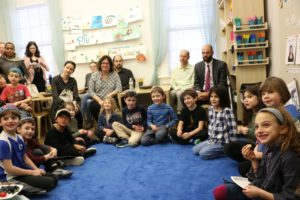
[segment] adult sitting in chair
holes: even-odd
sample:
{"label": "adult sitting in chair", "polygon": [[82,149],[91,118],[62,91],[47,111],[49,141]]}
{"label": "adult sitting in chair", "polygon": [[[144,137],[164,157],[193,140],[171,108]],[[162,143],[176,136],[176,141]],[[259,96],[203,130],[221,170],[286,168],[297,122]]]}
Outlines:
{"label": "adult sitting in chair", "polygon": [[182,94],[186,89],[190,89],[193,88],[194,80],[194,68],[188,61],[190,57],[189,55],[189,51],[185,50],[181,50],[179,58],[180,58],[180,63],[177,67],[172,70],[171,79],[171,88],[172,86],[171,95],[171,101],[174,107],[177,101],[177,103],[176,110],[177,108],[177,113],[181,111],[182,107],[181,93]]}
{"label": "adult sitting in chair", "polygon": [[122,86],[122,91],[129,89],[129,79],[132,78],[134,87],[135,87],[135,79],[131,70],[127,69],[123,67],[123,59],[121,55],[117,55],[113,57],[113,61],[114,67],[118,74],[120,78]]}
{"label": "adult sitting in chair", "polygon": [[92,114],[94,118],[98,121],[99,112],[102,105],[105,97],[115,97],[118,93],[122,91],[122,87],[120,78],[116,71],[114,71],[112,59],[107,55],[103,55],[100,59],[98,63],[99,71],[93,73],[90,79],[88,92],[91,96],[93,100],[90,105],[89,110]]}
{"label": "adult sitting in chair", "polygon": [[199,62],[195,65],[194,87],[198,94],[198,98],[199,102],[201,105],[210,103],[209,102],[209,90],[214,86],[221,85],[225,87],[227,87],[227,79],[228,71],[227,64],[224,62],[213,58],[213,49],[211,45],[207,44],[208,45],[204,45],[202,49],[202,53],[203,61]]}

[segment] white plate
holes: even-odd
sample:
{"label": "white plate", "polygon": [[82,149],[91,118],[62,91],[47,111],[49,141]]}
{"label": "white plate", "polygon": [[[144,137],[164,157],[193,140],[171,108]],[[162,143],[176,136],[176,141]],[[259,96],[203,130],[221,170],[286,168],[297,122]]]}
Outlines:
{"label": "white plate", "polygon": [[7,193],[6,197],[0,197],[1,200],[6,199],[7,199],[11,198],[15,196],[22,190],[23,186],[23,185],[12,184],[10,185],[0,185],[0,188],[10,186],[18,186],[19,190],[16,192],[12,194],[9,194]]}
{"label": "white plate", "polygon": [[231,176],[232,181],[240,187],[244,189],[246,189],[246,185],[247,186],[252,183],[248,180],[248,178],[236,176]]}

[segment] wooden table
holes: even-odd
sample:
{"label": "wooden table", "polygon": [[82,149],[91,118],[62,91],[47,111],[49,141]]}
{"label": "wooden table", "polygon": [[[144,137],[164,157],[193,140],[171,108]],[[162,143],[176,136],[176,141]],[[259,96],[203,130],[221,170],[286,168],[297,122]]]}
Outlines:
{"label": "wooden table", "polygon": [[[161,85],[163,86],[158,86],[162,88],[165,93],[166,97],[166,103],[170,105],[170,92],[171,86],[169,85]],[[152,88],[148,89],[141,89],[137,87],[136,89],[135,87],[135,91],[138,95],[141,94],[150,94]],[[129,90],[126,90],[124,91],[120,93],[119,92],[117,96],[118,98],[118,103],[121,110],[122,110],[122,99],[125,95],[125,93]]]}
{"label": "wooden table", "polygon": [[38,97],[34,97],[30,100],[32,100],[32,103],[33,115],[37,112],[39,112],[45,109],[46,108],[42,106],[42,103],[45,102],[49,102],[49,104],[50,104],[52,100],[52,96],[44,96],[43,93],[40,93]]}

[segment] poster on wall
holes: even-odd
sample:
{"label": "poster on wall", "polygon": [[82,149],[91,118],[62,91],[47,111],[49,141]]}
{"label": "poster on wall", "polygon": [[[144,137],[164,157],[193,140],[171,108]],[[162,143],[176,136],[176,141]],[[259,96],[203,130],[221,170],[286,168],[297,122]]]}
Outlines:
{"label": "poster on wall", "polygon": [[299,94],[297,88],[297,84],[296,80],[294,80],[288,84],[287,85],[290,92],[291,96],[290,100],[285,104],[288,105],[290,104],[293,105],[297,108],[299,114],[300,110]]}
{"label": "poster on wall", "polygon": [[299,66],[300,62],[300,34],[298,34],[297,41],[296,56],[296,64],[298,64]]}
{"label": "poster on wall", "polygon": [[287,64],[295,64],[296,56],[297,39],[297,36],[293,35],[295,36],[289,36],[287,39],[286,51],[285,62]]}

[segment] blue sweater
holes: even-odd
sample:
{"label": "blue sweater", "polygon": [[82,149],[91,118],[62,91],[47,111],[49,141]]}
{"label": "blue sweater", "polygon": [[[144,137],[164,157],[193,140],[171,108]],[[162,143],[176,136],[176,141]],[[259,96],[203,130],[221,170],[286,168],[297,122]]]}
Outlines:
{"label": "blue sweater", "polygon": [[175,125],[177,121],[177,116],[172,107],[167,104],[163,103],[159,105],[153,104],[152,105],[148,107],[147,114],[147,125],[149,126],[153,124],[157,126],[166,125],[167,128],[171,127]]}

